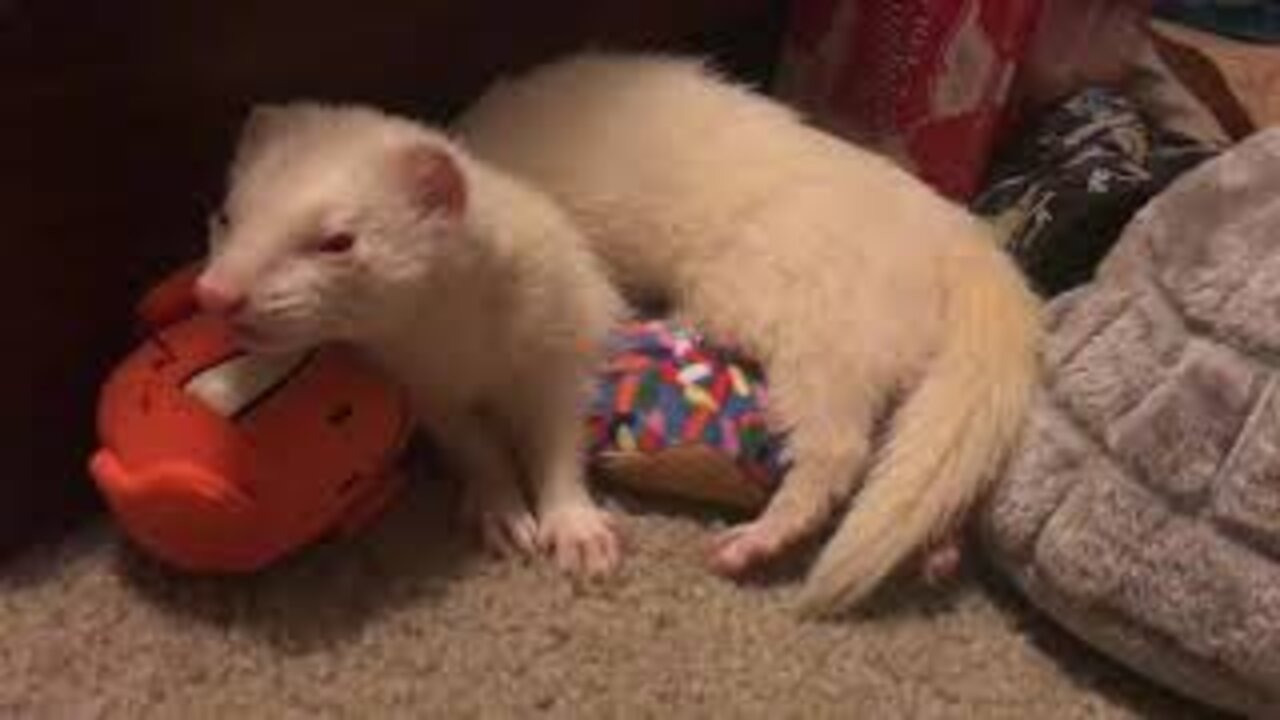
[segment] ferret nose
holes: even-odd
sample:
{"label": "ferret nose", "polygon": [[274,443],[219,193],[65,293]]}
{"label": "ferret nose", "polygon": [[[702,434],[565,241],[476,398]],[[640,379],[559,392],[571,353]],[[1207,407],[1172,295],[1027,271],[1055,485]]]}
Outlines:
{"label": "ferret nose", "polygon": [[233,316],[243,309],[247,299],[245,294],[209,282],[204,278],[200,278],[196,283],[194,292],[197,303],[205,311],[226,316]]}

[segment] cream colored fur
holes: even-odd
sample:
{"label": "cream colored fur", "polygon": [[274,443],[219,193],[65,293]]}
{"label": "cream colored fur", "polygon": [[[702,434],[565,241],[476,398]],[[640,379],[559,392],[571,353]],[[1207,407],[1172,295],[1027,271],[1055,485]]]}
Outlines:
{"label": "cream colored fur", "polygon": [[[954,528],[988,484],[1018,434],[1037,370],[1038,302],[977,221],[886,160],[811,129],[780,105],[723,81],[693,61],[653,56],[587,55],[561,61],[492,87],[460,120],[455,130],[474,153],[535,183],[566,206],[619,283],[633,298],[664,298],[690,321],[745,348],[766,363],[777,422],[790,431],[796,464],[767,509],[754,520],[719,537],[712,561],[724,573],[738,573],[780,552],[816,530],[847,502],[864,472],[866,485],[811,572],[802,604],[810,612],[830,613],[857,604],[903,561]],[[874,424],[889,409],[895,410],[884,447],[871,448]]]}
{"label": "cream colored fur", "polygon": [[[230,177],[224,222],[215,226],[211,258],[199,284],[205,296],[244,298],[231,319],[250,346],[263,350],[286,350],[337,341],[362,347],[408,389],[423,425],[456,461],[464,479],[469,511],[494,549],[532,551],[539,542],[567,571],[606,573],[618,560],[617,542],[605,516],[592,504],[583,480],[583,416],[592,377],[609,331],[622,312],[622,303],[569,219],[540,193],[474,159],[435,132],[370,109],[298,104],[258,110],[246,125]],[[356,241],[347,252],[325,252],[318,243],[343,232]],[[536,521],[518,486],[522,475],[534,496]]]}

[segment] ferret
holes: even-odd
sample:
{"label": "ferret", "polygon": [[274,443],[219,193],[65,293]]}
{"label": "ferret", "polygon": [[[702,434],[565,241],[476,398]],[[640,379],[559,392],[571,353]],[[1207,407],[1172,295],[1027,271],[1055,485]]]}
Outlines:
{"label": "ferret", "polygon": [[257,107],[245,122],[231,163],[224,205],[211,227],[209,257],[195,288],[198,302],[207,310],[225,315],[245,348],[259,352],[297,351],[324,343],[342,343],[364,352],[408,393],[419,424],[454,463],[464,485],[464,510],[490,548],[504,554],[547,552],[562,569],[585,577],[607,574],[619,563],[619,545],[610,517],[595,504],[584,482],[585,415],[593,376],[608,334],[624,313],[623,303],[572,221],[546,195],[472,157],[436,130],[368,107],[299,102]]}
{"label": "ferret", "polygon": [[[765,366],[775,425],[787,434],[794,461],[789,474],[760,516],[724,531],[713,543],[710,562],[720,572],[737,577],[820,531],[835,514],[844,515],[820,553],[799,596],[803,614],[830,615],[855,608],[899,566],[950,534],[988,487],[1019,434],[1038,375],[1039,301],[978,220],[882,156],[823,133],[777,101],[725,79],[699,60],[674,56],[594,53],[563,58],[495,83],[453,124],[453,134],[475,154],[546,191],[573,217],[625,296],[669,304],[682,319],[748,352]],[[886,437],[877,441],[876,426],[887,416]],[[863,489],[844,512],[861,479]]]}

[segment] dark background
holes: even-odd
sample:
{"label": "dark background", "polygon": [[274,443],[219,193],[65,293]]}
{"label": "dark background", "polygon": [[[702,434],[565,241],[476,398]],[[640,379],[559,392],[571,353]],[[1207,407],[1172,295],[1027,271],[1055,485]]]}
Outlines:
{"label": "dark background", "polygon": [[93,445],[93,416],[98,384],[131,344],[131,306],[148,283],[201,251],[204,216],[221,194],[222,173],[239,121],[253,102],[303,97],[363,101],[435,119],[446,118],[498,72],[522,67],[580,46],[684,49],[712,53],[735,72],[761,80],[768,76],[786,11],[781,2],[766,0],[575,0],[447,2],[443,0],[290,0],[187,3],[157,0],[0,0],[0,213],[7,282],[3,282],[3,380],[6,398],[0,420],[5,439],[4,475],[0,475],[0,558],[36,538],[64,529],[98,505],[84,466]]}

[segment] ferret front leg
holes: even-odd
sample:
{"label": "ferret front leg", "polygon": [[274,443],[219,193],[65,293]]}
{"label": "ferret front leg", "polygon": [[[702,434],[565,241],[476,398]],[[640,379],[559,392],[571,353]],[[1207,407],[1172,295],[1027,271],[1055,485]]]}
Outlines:
{"label": "ferret front leg", "polygon": [[519,394],[523,401],[520,428],[514,435],[522,446],[539,524],[539,544],[561,570],[579,577],[596,578],[611,574],[621,562],[621,547],[613,517],[595,503],[587,486],[584,446],[586,429],[583,417],[586,400],[581,379],[572,378],[542,378],[525,386]]}
{"label": "ferret front leg", "polygon": [[462,489],[461,519],[465,525],[477,531],[485,548],[502,557],[531,556],[537,553],[537,522],[520,487],[518,473],[511,453],[498,432],[473,411],[430,416],[423,422],[427,430],[436,440],[461,477]]}

